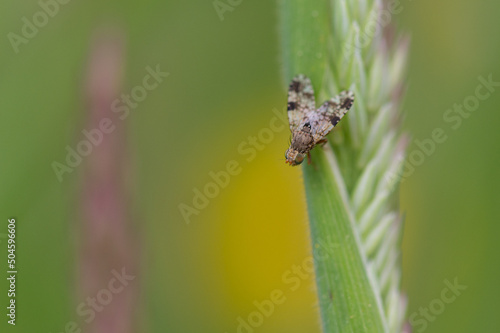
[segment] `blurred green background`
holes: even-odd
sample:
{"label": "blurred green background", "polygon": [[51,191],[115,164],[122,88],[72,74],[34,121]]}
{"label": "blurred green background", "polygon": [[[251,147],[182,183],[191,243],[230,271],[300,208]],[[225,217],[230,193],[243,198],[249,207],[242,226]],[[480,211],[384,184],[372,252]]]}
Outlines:
{"label": "blurred green background", "polygon": [[[20,45],[16,55],[7,37],[9,32],[20,34],[23,16],[30,17],[41,8],[36,1],[4,0],[0,6],[1,51],[0,56],[1,233],[6,233],[9,216],[18,219],[18,325],[10,327],[2,310],[1,332],[61,332],[68,321],[76,319],[75,262],[81,170],[69,174],[59,183],[50,164],[65,158],[65,147],[80,140],[85,118],[82,103],[82,89],[92,37],[100,27],[113,25],[123,30],[126,41],[124,93],[143,81],[146,66],[159,66],[171,75],[126,118],[128,147],[136,165],[130,180],[134,185],[134,220],[141,248],[140,300],[135,304],[138,332],[236,332],[240,315],[244,319],[257,308],[252,302],[266,300],[274,289],[284,290],[286,299],[254,332],[320,332],[312,275],[303,279],[298,290],[291,292],[281,276],[310,255],[301,169],[287,167],[282,159],[289,137],[288,129],[281,130],[249,162],[237,147],[269,125],[275,108],[283,112],[286,96],[281,76],[276,4],[272,1],[244,1],[220,20],[211,1],[70,1],[26,44]],[[402,185],[401,202],[406,219],[403,247],[403,288],[409,296],[409,315],[441,297],[445,279],[467,285],[467,289],[425,328],[425,332],[500,332],[499,306],[500,202],[499,152],[500,90],[493,93],[456,131],[442,118],[445,111],[474,93],[480,76],[500,81],[500,27],[498,20],[500,1],[402,1],[404,11],[395,18],[401,30],[412,36],[405,126],[416,140],[429,139],[434,128],[442,128],[448,137]],[[211,180],[209,173],[224,170],[231,159],[240,162],[241,173],[232,177],[228,186],[186,224],[179,211],[179,203],[191,204],[195,188],[200,189]],[[7,284],[3,278],[0,287],[1,310],[7,305]],[[0,270],[6,272],[6,256],[1,255]],[[5,238],[0,238],[1,253],[6,253]],[[418,148],[412,143],[408,152]]]}

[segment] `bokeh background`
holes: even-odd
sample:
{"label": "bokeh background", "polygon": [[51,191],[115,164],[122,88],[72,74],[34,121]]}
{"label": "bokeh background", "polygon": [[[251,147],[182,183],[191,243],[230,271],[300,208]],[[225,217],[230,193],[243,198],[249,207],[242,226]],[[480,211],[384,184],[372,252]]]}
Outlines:
{"label": "bokeh background", "polygon": [[[132,249],[138,259],[133,323],[135,332],[236,332],[240,315],[243,319],[256,309],[252,302],[266,300],[274,289],[285,290],[286,299],[254,332],[320,332],[312,275],[305,277],[296,291],[291,292],[281,276],[310,255],[305,202],[300,168],[288,168],[282,159],[290,136],[287,129],[278,132],[250,162],[238,150],[238,146],[270,125],[274,109],[283,110],[286,98],[284,84],[281,80],[277,8],[274,1],[244,1],[220,20],[211,1],[70,1],[15,54],[7,36],[9,32],[20,34],[24,16],[29,17],[41,9],[36,0],[4,0],[0,6],[0,143],[1,233],[7,233],[7,219],[14,216],[18,222],[18,325],[10,327],[2,310],[1,332],[63,332],[67,321],[82,319],[76,314],[76,305],[86,297],[78,293],[82,194],[85,183],[85,162],[59,182],[51,166],[53,161],[64,161],[66,145],[76,145],[86,127],[85,81],[95,36],[105,27],[111,27],[123,37],[123,77],[118,91],[126,93],[143,81],[146,66],[159,66],[171,74],[123,121],[126,163],[133,166],[126,177],[131,202],[127,207],[130,217],[129,233],[137,243]],[[500,81],[500,27],[498,20],[500,1],[401,1],[404,11],[395,18],[400,29],[409,33],[412,39],[409,68],[405,126],[414,139],[430,138],[434,128],[443,128],[448,137],[401,186],[401,205],[406,217],[403,245],[403,288],[409,296],[409,314],[441,297],[445,279],[467,285],[467,289],[424,329],[428,332],[500,332],[499,304],[500,204],[499,149],[500,91],[495,92],[455,131],[443,119],[444,112],[474,93],[480,76]],[[191,204],[195,188],[202,189],[211,179],[208,173],[223,170],[231,159],[240,162],[241,172],[187,224],[178,210],[181,203]],[[6,243],[0,234],[0,271],[6,272]],[[1,310],[7,307],[6,282],[0,282]],[[108,273],[117,264],[109,261]]]}

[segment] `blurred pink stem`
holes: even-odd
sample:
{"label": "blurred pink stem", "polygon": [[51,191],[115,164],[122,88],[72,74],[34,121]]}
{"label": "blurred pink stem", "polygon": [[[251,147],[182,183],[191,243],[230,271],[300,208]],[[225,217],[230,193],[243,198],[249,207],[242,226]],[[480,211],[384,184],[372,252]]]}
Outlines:
{"label": "blurred pink stem", "polygon": [[[123,41],[120,35],[101,32],[92,45],[85,90],[87,105],[86,123],[85,130],[91,134],[94,142],[90,142],[87,135],[86,141],[92,143],[92,150],[84,159],[85,165],[81,203],[82,214],[79,289],[79,301],[89,304],[88,298],[94,298],[98,306],[88,306],[95,310],[95,317],[90,316],[82,317],[82,332],[105,333],[124,333],[133,332],[134,306],[136,302],[138,288],[136,239],[131,229],[129,197],[124,181],[128,160],[125,124],[113,114],[110,107],[113,101],[119,96],[124,58],[124,50]],[[135,278],[122,287],[118,281],[110,289],[110,282],[114,277],[113,270],[119,274],[123,271]],[[107,131],[102,130],[104,125]]]}

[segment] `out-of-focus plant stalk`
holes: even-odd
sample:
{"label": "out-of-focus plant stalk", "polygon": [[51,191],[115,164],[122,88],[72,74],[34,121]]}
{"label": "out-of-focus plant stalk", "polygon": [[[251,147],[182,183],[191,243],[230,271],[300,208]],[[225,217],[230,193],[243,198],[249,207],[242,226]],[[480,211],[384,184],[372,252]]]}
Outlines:
{"label": "out-of-focus plant stalk", "polygon": [[[84,332],[101,333],[133,333],[133,320],[139,282],[137,278],[138,257],[136,237],[131,225],[129,194],[125,179],[130,163],[127,151],[125,124],[112,113],[111,106],[120,92],[124,59],[124,48],[122,34],[100,30],[92,44],[85,87],[86,115],[85,129],[93,133],[95,142],[90,154],[84,158],[85,167],[82,181],[81,210],[82,214],[80,232],[81,248],[79,270],[79,299],[86,303],[88,297],[94,298],[104,290],[112,291],[112,300],[105,304],[99,304],[100,312],[95,311],[95,317],[85,316],[82,328]],[[113,271],[135,277],[126,286],[122,286],[119,281],[114,284],[116,288],[120,287],[120,293],[109,290],[109,281],[115,277]],[[104,121],[108,132],[99,131]]]}

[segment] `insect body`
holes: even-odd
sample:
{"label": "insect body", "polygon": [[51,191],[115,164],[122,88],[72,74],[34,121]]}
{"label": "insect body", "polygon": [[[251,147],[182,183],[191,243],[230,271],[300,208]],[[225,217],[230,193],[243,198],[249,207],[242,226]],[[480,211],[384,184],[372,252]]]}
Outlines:
{"label": "insect body", "polygon": [[290,146],[286,152],[286,162],[293,166],[301,164],[306,156],[316,145],[326,142],[326,136],[337,124],[352,106],[354,99],[354,94],[349,91],[343,91],[337,96],[325,102],[317,109],[312,85],[310,79],[303,75],[299,75],[294,78],[290,84],[288,94],[288,114],[290,129],[292,133],[292,138]]}

